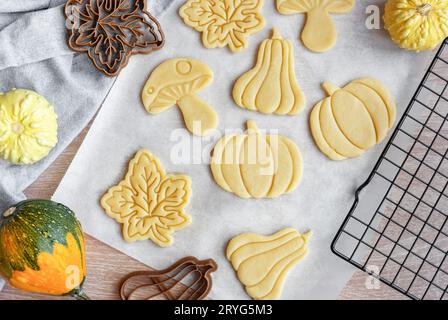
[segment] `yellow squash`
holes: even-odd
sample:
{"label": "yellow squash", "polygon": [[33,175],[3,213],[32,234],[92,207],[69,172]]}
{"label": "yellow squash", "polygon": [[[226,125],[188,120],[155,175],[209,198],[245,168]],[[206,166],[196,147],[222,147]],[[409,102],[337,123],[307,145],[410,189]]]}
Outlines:
{"label": "yellow squash", "polygon": [[385,27],[388,31],[393,41],[402,48],[415,51],[432,50],[448,36],[448,0],[389,0],[386,4],[384,17]]}
{"label": "yellow squash", "polygon": [[239,78],[235,84],[233,91],[233,97],[235,101],[240,107],[256,111],[267,114],[293,115],[299,113],[303,108],[305,104],[305,97],[297,82],[294,67],[294,57],[292,45],[290,41],[282,39],[278,31],[274,29],[272,38],[263,41],[259,49],[257,64],[253,69],[247,72]]}
{"label": "yellow squash", "polygon": [[50,151],[57,143],[57,116],[52,105],[43,97],[33,91],[22,89],[14,89],[0,95],[0,158],[15,164],[32,164],[47,156]]}
{"label": "yellow squash", "polygon": [[293,228],[286,228],[270,236],[266,236],[250,233],[242,234],[232,239],[228,244],[226,251],[227,258],[231,263],[236,272],[239,279],[245,287],[247,293],[253,298],[259,300],[270,300],[279,298],[288,272],[295,264],[305,257],[308,252],[307,244],[311,235],[310,231],[303,235]]}
{"label": "yellow squash", "polygon": [[302,157],[296,144],[286,137],[274,134],[266,135],[259,132],[253,121],[247,121],[248,133],[240,135],[236,134],[224,136],[216,145],[213,151],[211,166],[213,176],[218,185],[225,190],[243,198],[273,198],[289,192],[297,188],[302,177]]}

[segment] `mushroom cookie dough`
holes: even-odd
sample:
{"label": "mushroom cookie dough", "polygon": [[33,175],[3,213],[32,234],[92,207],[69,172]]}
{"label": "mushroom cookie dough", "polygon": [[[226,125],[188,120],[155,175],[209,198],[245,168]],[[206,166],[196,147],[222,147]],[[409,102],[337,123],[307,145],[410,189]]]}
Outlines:
{"label": "mushroom cookie dough", "polygon": [[244,286],[248,295],[257,300],[271,300],[279,298],[288,272],[292,267],[305,257],[308,252],[307,245],[312,232],[310,231],[303,235],[293,228],[286,228],[270,236],[265,236],[252,233],[248,233],[242,234],[232,239],[228,244],[226,251],[227,258],[231,263],[239,279]]}
{"label": "mushroom cookie dough", "polygon": [[242,198],[273,198],[292,191],[298,187],[302,174],[302,158],[298,148],[294,142],[284,136],[276,135],[265,135],[259,132],[254,121],[247,121],[248,133],[228,135],[220,139],[214,148],[211,163],[211,170],[216,183],[226,191],[233,193]]}
{"label": "mushroom cookie dough", "polygon": [[259,48],[257,64],[254,68],[240,77],[235,84],[233,91],[233,97],[235,101],[240,107],[268,114],[276,113],[282,115],[293,115],[299,113],[303,108],[305,104],[305,97],[297,82],[294,69],[294,56],[291,41],[283,40],[278,31],[274,28],[272,38],[264,41]]}
{"label": "mushroom cookie dough", "polygon": [[42,96],[31,90],[19,89],[14,89],[5,93],[0,93],[0,158],[15,164],[32,164],[46,157],[58,142],[57,133],[58,127],[57,120],[57,116],[52,105]]}
{"label": "mushroom cookie dough", "polygon": [[313,137],[320,150],[332,160],[341,160],[356,157],[383,140],[386,136],[389,129],[393,126],[396,116],[396,109],[394,100],[388,88],[379,81],[371,78],[362,78],[352,82],[342,89],[328,82],[323,82],[323,87],[329,96],[315,105],[310,116],[310,126]]}
{"label": "mushroom cookie dough", "polygon": [[109,216],[123,225],[122,232],[125,240],[131,242],[149,239],[162,247],[172,246],[173,242],[173,232],[183,228],[191,223],[191,217],[183,209],[188,203],[191,192],[190,178],[186,176],[166,174],[159,160],[146,150],[140,150],[130,162],[128,171],[124,179],[117,185],[109,189],[107,193],[101,198],[101,205]]}
{"label": "mushroom cookie dough", "polygon": [[301,35],[302,42],[308,49],[317,52],[324,52],[330,50],[334,45],[336,43],[337,35],[336,29],[329,13],[346,13],[351,11],[355,4],[355,0],[277,0],[277,8],[280,13],[287,15],[299,13],[306,13],[306,22]]}
{"label": "mushroom cookie dough", "polygon": [[250,35],[259,31],[264,27],[265,21],[260,12],[264,0],[189,0],[180,9],[179,14],[187,25],[202,33],[202,39],[203,45],[207,48],[213,48],[229,46],[230,50],[234,52],[238,52],[246,48],[248,43],[246,38]]}
{"label": "mushroom cookie dough", "polygon": [[164,62],[154,69],[146,83],[142,92],[142,100],[145,107],[148,112],[154,114],[162,112],[175,104],[177,104],[181,111],[187,128],[190,132],[196,135],[204,135],[217,127],[219,122],[217,114],[209,104],[195,95],[213,81],[213,72],[207,65],[197,60],[189,59],[171,59]]}

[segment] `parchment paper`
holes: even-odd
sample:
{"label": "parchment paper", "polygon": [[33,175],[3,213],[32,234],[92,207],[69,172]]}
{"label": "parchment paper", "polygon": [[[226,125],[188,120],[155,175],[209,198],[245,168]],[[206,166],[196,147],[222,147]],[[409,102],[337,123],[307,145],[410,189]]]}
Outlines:
{"label": "parchment paper", "polygon": [[[243,299],[248,297],[223,253],[229,239],[243,232],[272,233],[289,225],[303,232],[311,229],[315,232],[311,239],[309,256],[291,271],[282,294],[282,299],[326,299],[335,298],[355,270],[330,252],[330,243],[354,199],[354,190],[366,178],[385,144],[376,147],[357,159],[335,162],[328,160],[316,147],[309,132],[308,119],[312,106],[325,96],[319,85],[324,80],[329,80],[341,86],[358,77],[367,76],[378,78],[391,88],[401,115],[417,86],[431,53],[417,54],[398,49],[383,30],[368,30],[365,26],[367,4],[383,5],[383,1],[358,1],[353,13],[342,15],[332,15],[338,30],[339,38],[335,49],[323,54],[308,52],[297,39],[304,19],[302,15],[282,16],[275,10],[274,1],[265,1],[263,12],[266,19],[266,28],[250,38],[250,47],[242,53],[234,54],[227,49],[205,49],[200,42],[200,34],[183,24],[177,13],[184,0],[174,2],[161,19],[167,38],[166,48],[147,56],[135,56],[119,77],[80,150],[54,196],[54,200],[66,204],[76,212],[88,234],[155,268],[162,268],[187,255],[216,259],[220,268],[214,275],[214,285],[211,297],[223,299]],[[140,93],[148,75],[153,68],[166,59],[175,57],[193,57],[208,63],[215,71],[215,79],[212,85],[201,92],[200,96],[214,106],[220,117],[220,129],[243,129],[248,118],[255,120],[259,128],[278,129],[278,133],[293,139],[298,145],[304,157],[304,176],[300,187],[292,193],[273,200],[243,200],[221,189],[214,182],[207,163],[197,164],[198,158],[182,164],[175,160],[181,145],[189,145],[191,151],[203,142],[204,155],[208,153],[221,134],[203,139],[195,138],[180,129],[185,127],[176,106],[158,115],[149,115],[144,109],[140,100]],[[192,180],[193,195],[188,210],[193,219],[193,225],[175,233],[175,244],[169,248],[161,248],[148,241],[129,244],[122,239],[120,225],[106,215],[99,205],[99,200],[104,193],[123,178],[129,161],[140,148],[147,148],[161,160],[167,172],[188,174]],[[244,72],[252,68],[260,42],[270,36],[272,26],[276,26],[284,37],[292,40],[295,52],[296,74],[308,100],[306,110],[298,116],[268,116],[241,109],[234,104],[230,94],[235,80]]]}

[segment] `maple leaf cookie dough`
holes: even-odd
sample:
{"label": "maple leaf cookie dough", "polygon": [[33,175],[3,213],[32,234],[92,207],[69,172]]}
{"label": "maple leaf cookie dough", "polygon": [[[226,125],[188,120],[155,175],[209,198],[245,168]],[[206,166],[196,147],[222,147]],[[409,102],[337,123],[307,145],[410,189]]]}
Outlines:
{"label": "maple leaf cookie dough", "polygon": [[58,142],[57,133],[58,127],[57,120],[57,116],[52,105],[42,96],[31,90],[19,89],[14,89],[4,93],[0,93],[0,157],[5,160],[14,164],[32,164],[46,157]]}
{"label": "maple leaf cookie dough", "polygon": [[329,50],[335,45],[337,37],[337,32],[331,17],[329,13],[346,13],[351,11],[355,4],[355,0],[276,0],[278,11],[282,14],[288,15],[293,14],[302,13],[306,14],[306,22],[301,35],[302,42],[308,49],[317,52],[324,52]]}
{"label": "maple leaf cookie dough", "polygon": [[364,78],[353,81],[342,89],[328,82],[323,82],[323,87],[329,96],[316,104],[313,109],[310,116],[310,126],[313,137],[320,150],[331,160],[341,160],[358,156],[383,140],[394,123],[396,116],[396,108],[394,100],[388,88],[379,81],[371,78]]}
{"label": "maple leaf cookie dough", "polygon": [[302,158],[298,147],[292,140],[280,135],[267,135],[260,133],[254,121],[247,121],[248,134],[237,134],[227,135],[220,139],[214,148],[211,163],[211,171],[216,182],[221,188],[242,198],[274,198],[294,190],[298,187],[302,176]]}
{"label": "maple leaf cookie dough", "polygon": [[294,57],[293,48],[291,42],[282,38],[277,29],[274,29],[272,38],[263,41],[259,49],[256,66],[252,69],[241,76],[236,82],[233,91],[233,97],[236,104],[243,108],[267,114],[293,115],[299,113],[303,108],[306,102],[305,97],[297,82],[294,67]]}
{"label": "maple leaf cookie dough", "polygon": [[140,150],[130,162],[128,171],[124,179],[117,185],[109,189],[101,200],[101,205],[108,215],[122,225],[123,238],[129,242],[140,241],[149,239],[160,246],[165,247],[173,245],[173,232],[188,226],[191,222],[191,216],[183,210],[188,203],[191,192],[191,184],[189,176],[167,174],[158,159],[146,150]]}
{"label": "maple leaf cookie dough", "polygon": [[205,64],[198,60],[182,58],[166,60],[153,70],[142,91],[142,100],[146,110],[152,114],[157,114],[162,112],[176,104],[180,109],[187,128],[193,134],[202,136],[207,134],[218,126],[219,121],[218,116],[213,108],[206,102],[196,95],[200,91],[207,86],[213,81],[213,71]]}
{"label": "maple leaf cookie dough", "polygon": [[247,294],[254,299],[259,300],[272,300],[280,297],[288,271],[308,254],[308,242],[312,232],[310,231],[302,235],[296,230],[292,228],[286,228],[270,236],[265,236],[253,233],[248,233],[242,234],[234,238],[228,243],[226,251],[227,259],[231,262],[232,266],[237,273],[237,277],[245,287]]}
{"label": "maple leaf cookie dough", "polygon": [[207,48],[227,47],[234,52],[238,52],[246,48],[248,45],[247,37],[261,30],[265,26],[265,21],[260,11],[264,0],[189,0],[180,8],[179,13],[187,25],[202,33],[202,39],[203,45]]}

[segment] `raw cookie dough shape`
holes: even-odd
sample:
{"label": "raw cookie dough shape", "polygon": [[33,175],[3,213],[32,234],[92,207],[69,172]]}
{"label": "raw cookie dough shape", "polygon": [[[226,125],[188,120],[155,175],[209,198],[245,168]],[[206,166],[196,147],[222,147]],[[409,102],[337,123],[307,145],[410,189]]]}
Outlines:
{"label": "raw cookie dough shape", "polygon": [[199,260],[194,257],[185,257],[164,270],[139,271],[128,274],[122,283],[120,290],[120,295],[122,300],[159,300],[163,298],[170,300],[200,300],[205,299],[212,288],[212,280],[211,273],[215,272],[218,267],[215,261],[211,259],[203,260]]}
{"label": "raw cookie dough shape", "polygon": [[214,48],[227,46],[234,52],[238,52],[249,46],[246,37],[261,30],[265,26],[265,21],[260,12],[264,0],[189,0],[180,8],[179,13],[187,25],[202,33],[202,39],[203,45],[207,48]]}
{"label": "raw cookie dough shape", "polygon": [[346,13],[352,10],[356,0],[277,0],[277,8],[280,13],[287,15],[299,13],[306,13],[306,22],[301,35],[302,41],[307,48],[316,52],[324,52],[330,50],[334,45],[336,43],[337,35],[336,29],[329,13]]}
{"label": "raw cookie dough shape", "polygon": [[174,105],[177,104],[181,111],[187,128],[190,132],[196,135],[205,135],[216,128],[219,122],[217,114],[214,110],[208,103],[196,96],[197,93],[212,82],[213,78],[213,71],[205,64],[197,60],[191,59],[171,59],[165,61],[153,70],[142,91],[142,100],[146,110],[150,113],[155,114],[162,112]]}
{"label": "raw cookie dough shape", "polygon": [[0,93],[0,158],[15,164],[32,164],[46,157],[58,142],[57,133],[58,127],[57,116],[52,105],[42,96],[33,91],[24,89],[14,89],[4,93]]}
{"label": "raw cookie dough shape", "polygon": [[263,41],[259,49],[258,59],[255,67],[241,76],[236,82],[233,91],[233,97],[236,104],[243,108],[256,111],[267,114],[293,115],[301,112],[305,104],[305,97],[297,82],[294,69],[294,57],[292,45],[290,41],[282,39],[277,29],[274,29],[272,38]]}
{"label": "raw cookie dough shape", "polygon": [[226,191],[233,193],[242,198],[273,198],[292,191],[298,187],[302,174],[302,157],[296,144],[288,138],[278,135],[264,135],[258,131],[255,122],[247,121],[248,133],[240,135],[236,134],[225,136],[218,141],[214,148],[211,163],[211,170],[216,183]]}
{"label": "raw cookie dough shape", "polygon": [[191,223],[191,216],[184,211],[184,207],[188,204],[191,192],[191,184],[189,176],[166,174],[159,160],[146,150],[140,150],[130,162],[129,169],[124,179],[117,185],[109,189],[107,193],[101,198],[101,205],[108,215],[123,225],[122,231],[124,239],[129,242],[139,241],[149,239],[162,247],[172,246],[173,242],[172,233],[187,226]]}
{"label": "raw cookie dough shape", "polygon": [[65,14],[70,26],[68,44],[71,49],[77,52],[87,53],[89,58],[97,69],[108,76],[116,76],[127,64],[131,55],[138,54],[146,54],[164,47],[164,35],[159,23],[147,10],[146,0],[117,0],[111,1],[101,0],[67,0],[65,7]]}
{"label": "raw cookie dough shape", "polygon": [[228,244],[226,251],[227,258],[231,263],[240,281],[244,285],[248,295],[257,300],[271,300],[279,298],[288,272],[292,267],[305,257],[308,252],[308,242],[312,232],[310,231],[302,235],[296,230],[292,228],[286,228],[270,236],[267,236],[251,233],[242,234],[232,239]]}
{"label": "raw cookie dough shape", "polygon": [[396,118],[396,109],[393,97],[388,89],[380,81],[370,78],[363,78],[353,81],[342,89],[328,82],[323,82],[323,87],[329,96],[315,105],[310,116],[310,126],[313,137],[320,150],[332,160],[342,160],[359,156],[366,151],[383,140],[394,123]]}

